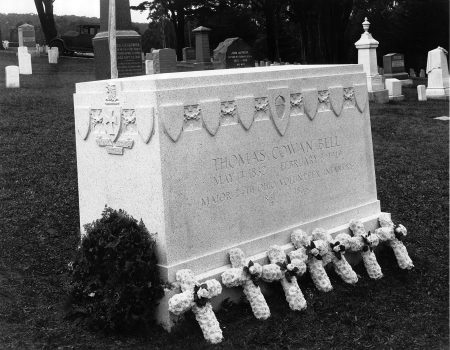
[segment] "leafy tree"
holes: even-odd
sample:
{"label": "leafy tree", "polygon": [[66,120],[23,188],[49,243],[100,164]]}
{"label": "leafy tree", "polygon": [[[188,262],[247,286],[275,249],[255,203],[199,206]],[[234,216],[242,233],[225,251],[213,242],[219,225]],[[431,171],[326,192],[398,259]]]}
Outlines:
{"label": "leafy tree", "polygon": [[57,36],[57,32],[55,24],[54,16],[53,11],[53,4],[55,0],[34,0],[35,4],[38,14],[43,32],[47,43]]}

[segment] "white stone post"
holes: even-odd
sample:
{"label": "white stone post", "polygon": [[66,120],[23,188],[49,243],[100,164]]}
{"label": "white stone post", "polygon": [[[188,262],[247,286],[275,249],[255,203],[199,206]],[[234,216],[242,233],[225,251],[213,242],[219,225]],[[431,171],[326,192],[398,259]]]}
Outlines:
{"label": "white stone post", "polygon": [[379,75],[378,70],[376,49],[380,43],[373,38],[371,34],[368,31],[371,23],[366,18],[362,25],[363,25],[364,32],[359,40],[355,44],[355,46],[358,50],[358,64],[362,64],[367,77],[367,84],[369,95],[369,100],[375,101],[381,103],[387,103],[389,100],[388,92],[385,90],[381,75]]}
{"label": "white stone post", "polygon": [[6,88],[19,88],[20,86],[20,82],[19,67],[17,66],[6,66],[5,68],[6,84]]}
{"label": "white stone post", "polygon": [[428,75],[428,83],[426,91],[426,96],[431,99],[436,98],[445,98],[449,96],[450,87],[449,78],[449,74],[447,58],[446,56],[448,53],[444,48],[439,47],[435,49],[428,52],[427,65],[426,71]]}

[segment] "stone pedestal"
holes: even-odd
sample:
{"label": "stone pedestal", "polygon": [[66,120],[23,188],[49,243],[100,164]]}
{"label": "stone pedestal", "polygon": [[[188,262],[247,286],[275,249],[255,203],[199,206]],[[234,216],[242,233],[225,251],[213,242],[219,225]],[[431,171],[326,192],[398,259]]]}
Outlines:
{"label": "stone pedestal", "polygon": [[359,40],[355,44],[355,46],[358,50],[358,64],[362,64],[367,77],[367,85],[369,94],[372,93],[372,98],[373,102],[386,103],[389,101],[388,91],[384,87],[381,75],[379,75],[378,70],[376,50],[379,44],[368,31],[370,27],[370,21],[369,23],[366,17],[363,26],[364,32]]}
{"label": "stone pedestal", "polygon": [[[141,218],[150,232],[156,232],[158,262],[163,280],[173,282],[177,269],[190,268],[200,280],[218,276],[229,267],[228,250],[234,247],[242,248],[251,260],[266,263],[266,249],[275,244],[291,250],[290,235],[293,229],[302,228],[309,233],[313,228],[322,227],[335,233],[348,231],[348,222],[354,218],[363,220],[373,231],[381,206],[377,198],[366,77],[361,65],[299,66],[284,65],[209,71],[198,71],[81,83],[76,84],[74,100],[80,216],[80,226],[98,219],[106,203],[113,208],[123,209],[136,218]],[[166,302],[161,301],[158,319],[168,328],[171,322]],[[224,288],[222,298],[230,296],[231,290]]]}
{"label": "stone pedestal", "polygon": [[427,63],[428,85],[426,90],[426,94],[428,98],[448,98],[450,85],[449,80],[449,73],[447,59],[446,54],[448,54],[447,51],[440,47],[436,48],[436,49],[429,51],[428,56]]}
{"label": "stone pedestal", "polygon": [[155,50],[152,52],[153,56],[153,70],[155,74],[164,73],[172,73],[177,71],[177,59],[176,52],[174,49],[166,48],[165,49]]}
{"label": "stone pedestal", "polygon": [[[142,56],[141,36],[137,32],[132,29],[129,0],[116,0],[116,30],[117,63],[118,77],[124,77],[135,76],[144,74]],[[109,0],[100,0],[100,31],[93,39],[95,69],[96,79],[109,79],[111,74],[108,30],[109,4]]]}
{"label": "stone pedestal", "polygon": [[192,31],[195,36],[196,64],[211,64],[211,59],[209,43],[209,35],[210,29],[206,27],[200,26]]}

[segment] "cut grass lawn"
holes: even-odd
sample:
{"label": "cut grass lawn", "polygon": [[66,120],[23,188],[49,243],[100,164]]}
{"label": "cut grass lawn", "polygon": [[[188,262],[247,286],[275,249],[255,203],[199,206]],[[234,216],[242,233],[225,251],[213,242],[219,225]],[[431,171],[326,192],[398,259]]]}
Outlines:
{"label": "cut grass lawn", "polygon": [[[289,310],[280,286],[270,286],[276,292],[267,298],[273,316],[267,321],[255,320],[247,304],[227,305],[218,314],[226,340],[214,348],[284,349],[448,349],[449,284],[448,279],[448,164],[448,122],[432,119],[448,114],[448,101],[417,102],[415,88],[404,88],[405,101],[381,105],[371,104],[371,119],[378,192],[383,211],[391,212],[395,221],[405,224],[409,231],[405,244],[416,267],[411,271],[400,271],[389,248],[380,250],[377,255],[385,277],[378,281],[370,281],[361,264],[354,268],[361,277],[356,286],[346,285],[331,273],[334,292],[319,293],[307,275],[299,280],[308,304],[307,311],[298,313]],[[68,279],[67,268],[79,240],[79,226],[74,124],[72,96],[75,82],[94,80],[92,60],[63,58],[57,66],[47,65],[45,57],[33,58],[33,76],[21,76],[21,89],[4,89],[4,65],[16,64],[16,55],[0,52],[0,335],[0,349],[167,349],[174,348],[192,349],[213,348],[204,342],[200,330],[191,316],[169,336],[160,327],[146,337],[125,337],[92,333],[77,323],[64,320],[64,307]],[[416,83],[424,84],[425,80],[416,79]]]}

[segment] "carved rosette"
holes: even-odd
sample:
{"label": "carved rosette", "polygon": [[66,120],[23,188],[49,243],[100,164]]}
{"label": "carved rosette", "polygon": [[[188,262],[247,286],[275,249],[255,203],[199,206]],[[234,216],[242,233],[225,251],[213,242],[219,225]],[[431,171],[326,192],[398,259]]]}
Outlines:
{"label": "carved rosette", "polygon": [[303,112],[304,107],[303,104],[303,95],[300,93],[294,93],[290,95],[290,99],[291,115],[295,115],[302,114]]}
{"label": "carved rosette", "polygon": [[330,91],[328,90],[322,90],[318,91],[318,112],[330,110]]}
{"label": "carved rosette", "polygon": [[199,105],[186,105],[188,106],[184,106],[184,121],[183,130],[194,130],[201,129],[201,109]]}
{"label": "carved rosette", "polygon": [[236,112],[237,107],[235,101],[226,101],[221,103],[220,112],[220,125],[230,125],[235,124],[237,123]]}
{"label": "carved rosette", "polygon": [[354,89],[353,87],[343,88],[344,105],[342,106],[345,108],[351,108],[355,106],[355,96]]}

